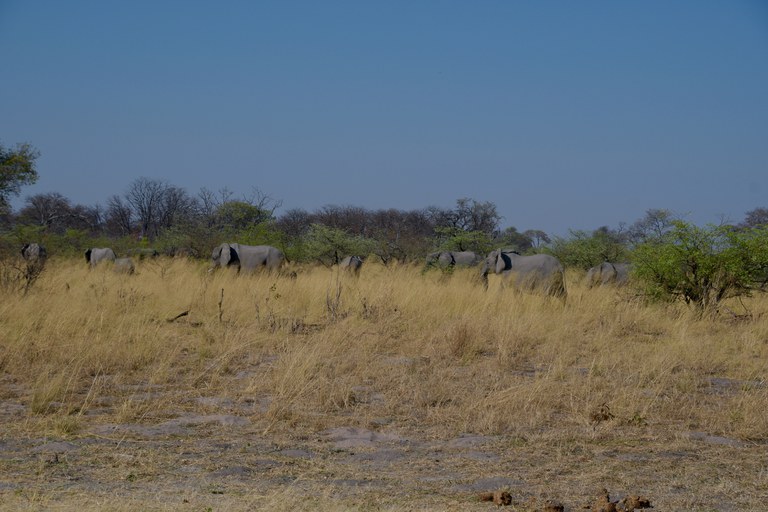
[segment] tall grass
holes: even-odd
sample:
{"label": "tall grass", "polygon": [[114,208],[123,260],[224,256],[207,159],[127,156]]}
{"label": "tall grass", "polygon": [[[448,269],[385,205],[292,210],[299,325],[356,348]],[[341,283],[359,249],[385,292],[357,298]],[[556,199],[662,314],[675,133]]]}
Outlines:
{"label": "tall grass", "polygon": [[[739,439],[764,439],[768,431],[768,415],[754,413],[768,409],[765,379],[768,356],[768,301],[763,295],[748,300],[749,319],[699,318],[681,305],[648,305],[628,289],[582,287],[579,274],[568,273],[568,302],[502,288],[492,277],[488,291],[478,285],[474,271],[459,271],[447,278],[437,273],[422,275],[418,267],[365,265],[358,279],[323,268],[301,268],[296,277],[261,274],[249,276],[223,271],[208,274],[206,265],[182,260],[141,261],[134,276],[115,275],[108,268],[88,270],[79,260],[53,260],[27,295],[7,290],[0,297],[0,372],[22,396],[32,422],[22,428],[52,428],[46,418],[80,417],[94,407],[107,407],[111,412],[103,420],[127,422],[152,421],[198,406],[189,397],[214,396],[254,404],[252,420],[268,431],[290,428],[314,430],[340,424],[370,425],[380,420],[395,428],[422,428],[441,438],[464,432],[502,433],[531,438],[582,432],[600,433],[609,425],[668,434],[696,429]],[[596,420],[594,412],[602,406],[611,412],[611,421]],[[78,426],[71,421],[53,427],[67,433]]]}

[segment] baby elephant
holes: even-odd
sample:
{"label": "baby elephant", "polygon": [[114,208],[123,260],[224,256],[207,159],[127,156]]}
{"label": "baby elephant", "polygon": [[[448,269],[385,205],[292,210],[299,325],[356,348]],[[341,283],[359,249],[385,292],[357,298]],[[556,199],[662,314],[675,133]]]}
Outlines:
{"label": "baby elephant", "polygon": [[127,257],[117,258],[114,261],[113,271],[117,273],[127,274],[129,275],[135,273],[135,267],[134,263],[132,259]]}

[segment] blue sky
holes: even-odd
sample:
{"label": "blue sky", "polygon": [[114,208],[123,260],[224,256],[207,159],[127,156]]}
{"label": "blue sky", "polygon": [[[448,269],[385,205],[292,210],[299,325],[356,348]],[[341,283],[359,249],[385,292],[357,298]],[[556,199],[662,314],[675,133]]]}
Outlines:
{"label": "blue sky", "polygon": [[16,207],[30,194],[57,191],[79,204],[103,204],[141,175],[163,180],[195,194],[203,187],[246,193],[257,187],[290,208],[315,209],[328,204],[407,209],[453,206],[461,196],[496,203],[506,225],[557,234],[638,220],[649,208],[667,208],[698,224],[743,220],[745,211],[768,206],[768,4],[765,0],[591,1],[316,1],[146,2],[0,0],[0,141],[7,146],[27,141],[41,150],[39,183],[23,190]]}

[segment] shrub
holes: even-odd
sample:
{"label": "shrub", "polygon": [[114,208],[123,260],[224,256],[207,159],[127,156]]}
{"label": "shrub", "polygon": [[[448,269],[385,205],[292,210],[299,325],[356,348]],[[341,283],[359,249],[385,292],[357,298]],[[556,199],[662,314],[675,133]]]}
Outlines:
{"label": "shrub", "polygon": [[703,312],[715,312],[724,299],[745,295],[764,283],[768,267],[768,228],[738,231],[729,226],[709,226],[701,228],[682,221],[675,221],[671,230],[660,240],[641,244],[635,249],[633,257],[635,275],[644,285],[649,296],[661,299],[681,299]]}

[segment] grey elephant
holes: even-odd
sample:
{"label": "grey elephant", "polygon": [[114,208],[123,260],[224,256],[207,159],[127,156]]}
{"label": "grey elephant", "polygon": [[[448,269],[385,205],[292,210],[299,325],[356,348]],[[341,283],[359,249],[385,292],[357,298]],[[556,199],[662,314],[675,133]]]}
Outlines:
{"label": "grey elephant", "polygon": [[458,266],[469,267],[477,265],[482,261],[482,257],[474,252],[470,251],[441,251],[428,254],[426,260],[426,264],[425,268],[437,267],[445,269],[445,268]]}
{"label": "grey elephant", "polygon": [[363,260],[359,257],[354,255],[344,257],[339,264],[339,268],[343,271],[347,272],[357,277],[363,264]]}
{"label": "grey elephant", "polygon": [[25,261],[24,277],[26,281],[26,288],[29,289],[37,278],[38,278],[44,269],[47,258],[47,254],[46,250],[43,246],[36,243],[29,243],[24,245],[21,251],[22,256]]}
{"label": "grey elephant", "polygon": [[215,248],[212,253],[212,269],[219,267],[236,267],[239,271],[252,272],[257,270],[278,271],[286,259],[283,252],[274,247],[265,245],[255,246],[246,245],[235,243],[223,243]]}
{"label": "grey elephant", "polygon": [[128,257],[124,257],[122,258],[116,258],[114,261],[113,269],[116,273],[129,274],[134,274],[135,270],[135,266],[132,258]]}
{"label": "grey elephant", "polygon": [[47,258],[47,252],[44,246],[34,243],[26,243],[21,250],[22,257],[26,261],[28,265],[36,265],[43,266]]}
{"label": "grey elephant", "polygon": [[498,249],[488,254],[482,268],[481,277],[486,287],[488,273],[493,272],[502,276],[505,280],[514,279],[514,284],[516,288],[529,291],[538,290],[547,295],[558,297],[565,299],[566,292],[563,267],[557,258],[546,254],[539,254],[527,256],[523,256],[515,252]]}
{"label": "grey elephant", "polygon": [[89,264],[91,268],[95,267],[100,263],[104,261],[115,261],[116,257],[114,251],[110,248],[89,248],[85,253],[85,259]]}
{"label": "grey elephant", "polygon": [[612,284],[622,286],[628,283],[631,270],[631,263],[615,263],[606,261],[589,269],[586,276],[586,282],[588,287]]}

